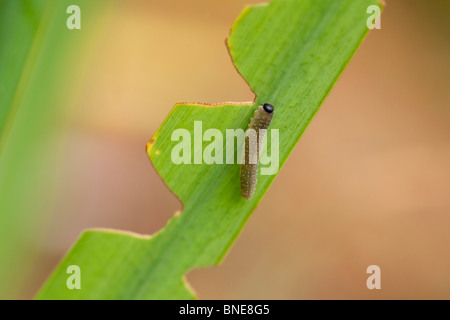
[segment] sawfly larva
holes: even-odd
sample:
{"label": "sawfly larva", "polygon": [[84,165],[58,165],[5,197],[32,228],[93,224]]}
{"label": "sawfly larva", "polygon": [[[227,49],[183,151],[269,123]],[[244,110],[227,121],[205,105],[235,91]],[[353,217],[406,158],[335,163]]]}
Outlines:
{"label": "sawfly larva", "polygon": [[245,138],[245,145],[244,160],[240,167],[240,186],[242,197],[247,200],[251,199],[255,191],[257,180],[260,145],[264,139],[264,135],[272,120],[274,108],[271,104],[266,103],[262,105],[255,111],[254,116],[250,121]]}

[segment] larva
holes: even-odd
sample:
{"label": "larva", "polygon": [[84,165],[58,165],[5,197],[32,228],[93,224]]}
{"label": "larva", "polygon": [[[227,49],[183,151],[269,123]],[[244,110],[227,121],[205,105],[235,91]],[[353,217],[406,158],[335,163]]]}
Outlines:
{"label": "larva", "polygon": [[[255,190],[257,181],[258,167],[260,148],[260,141],[263,140],[265,131],[267,130],[272,120],[274,108],[271,104],[266,103],[262,105],[255,111],[254,116],[250,121],[248,128],[253,130],[247,130],[247,133],[245,137],[245,147],[244,160],[240,167],[240,186],[242,197],[247,200],[251,199]],[[256,154],[254,153],[256,148]]]}

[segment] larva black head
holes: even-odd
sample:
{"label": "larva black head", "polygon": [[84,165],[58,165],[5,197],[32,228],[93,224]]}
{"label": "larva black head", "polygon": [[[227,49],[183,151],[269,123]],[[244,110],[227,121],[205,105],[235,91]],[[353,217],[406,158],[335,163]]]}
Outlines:
{"label": "larva black head", "polygon": [[264,105],[263,103],[263,108],[265,112],[269,113],[273,113],[274,109],[273,105],[269,104],[270,103],[265,103]]}

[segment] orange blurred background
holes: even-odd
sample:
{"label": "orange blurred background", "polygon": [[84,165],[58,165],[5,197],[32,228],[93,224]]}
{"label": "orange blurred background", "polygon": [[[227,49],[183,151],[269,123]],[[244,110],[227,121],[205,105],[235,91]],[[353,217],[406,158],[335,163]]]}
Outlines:
{"label": "orange blurred background", "polygon": [[[450,97],[449,84],[450,28],[447,17],[450,7],[449,1],[389,0],[381,18],[381,29],[370,32],[295,149],[221,266],[191,271],[187,278],[200,299],[389,299],[450,298]],[[105,9],[101,28],[86,62],[85,79],[77,95],[71,102],[75,109],[70,118],[58,196],[43,245],[36,244],[37,267],[22,294],[22,298],[31,298],[85,228],[113,228],[150,235],[160,229],[181,205],[157,175],[146,155],[145,145],[177,101],[197,102],[250,101],[254,95],[234,68],[224,43],[232,24],[245,5],[261,1],[238,0],[218,2],[194,0],[146,1],[116,1],[115,6]],[[381,267],[381,290],[368,290],[366,268],[373,264]]]}

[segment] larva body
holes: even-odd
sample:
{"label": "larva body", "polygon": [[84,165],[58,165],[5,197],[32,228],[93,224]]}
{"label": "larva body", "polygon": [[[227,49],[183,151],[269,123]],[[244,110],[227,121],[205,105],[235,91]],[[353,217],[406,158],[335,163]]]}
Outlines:
{"label": "larva body", "polygon": [[244,160],[240,168],[240,185],[242,197],[247,200],[251,199],[255,190],[257,181],[258,167],[260,148],[260,143],[264,139],[264,135],[272,120],[274,109],[273,105],[267,104],[262,105],[255,111],[254,116],[250,121],[248,128],[247,133],[245,137],[245,145]]}

